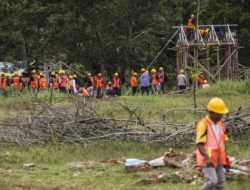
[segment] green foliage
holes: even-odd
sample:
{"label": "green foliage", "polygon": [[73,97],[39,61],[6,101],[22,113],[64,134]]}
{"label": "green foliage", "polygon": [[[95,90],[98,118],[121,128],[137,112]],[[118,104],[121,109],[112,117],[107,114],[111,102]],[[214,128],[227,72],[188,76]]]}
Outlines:
{"label": "green foliage", "polygon": [[[84,65],[84,67],[78,67],[82,73],[85,70],[97,72],[101,71],[109,74],[119,71],[123,76],[126,71],[137,70],[142,66],[147,66],[172,35],[174,31],[171,27],[175,25],[186,24],[188,18],[191,13],[196,13],[198,4],[197,1],[185,0],[162,0],[158,1],[152,0],[120,0],[72,1],[60,0],[56,1],[46,0],[41,1],[27,0],[1,0],[0,23],[1,28],[0,37],[0,60],[14,62],[21,61],[21,64],[34,61],[46,63],[51,62],[63,61],[69,64],[73,64]],[[238,36],[240,42],[245,48],[240,50],[240,62],[248,66],[250,58],[248,53],[250,36],[249,27],[249,1],[233,1],[225,0],[221,1],[209,0],[200,0],[199,24],[225,24],[229,23],[240,24],[237,28]],[[170,49],[165,50],[154,65],[167,67],[168,72],[174,72],[175,52]],[[175,43],[170,43],[169,47],[173,47]]]}
{"label": "green foliage", "polygon": [[217,83],[212,85],[211,88],[207,89],[201,89],[198,93],[198,95],[203,95],[218,96],[235,95],[245,94],[248,95],[250,94],[250,81],[248,80],[244,81],[221,81]]}

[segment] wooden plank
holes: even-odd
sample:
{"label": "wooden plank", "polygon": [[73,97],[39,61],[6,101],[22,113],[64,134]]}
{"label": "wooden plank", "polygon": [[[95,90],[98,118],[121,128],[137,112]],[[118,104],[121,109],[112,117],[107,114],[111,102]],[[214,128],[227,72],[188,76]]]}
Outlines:
{"label": "wooden plank", "polygon": [[235,49],[232,53],[225,61],[220,67],[220,70],[219,68],[214,76],[216,77],[219,73],[220,73],[222,69],[226,64],[231,57],[237,52],[237,49]]}
{"label": "wooden plank", "polygon": [[190,53],[189,56],[194,62],[196,62],[199,67],[201,67],[204,72],[209,75],[210,78],[214,81],[216,81],[216,79],[214,75],[207,70],[205,66],[204,66],[197,60],[195,60],[195,59]]}

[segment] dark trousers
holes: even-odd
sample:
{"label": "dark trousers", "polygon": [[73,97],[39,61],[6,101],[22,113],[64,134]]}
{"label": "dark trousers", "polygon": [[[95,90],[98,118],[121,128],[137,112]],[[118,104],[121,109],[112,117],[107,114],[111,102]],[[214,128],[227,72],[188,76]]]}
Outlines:
{"label": "dark trousers", "polygon": [[103,89],[101,88],[97,88],[97,93],[96,98],[102,98],[103,96]]}
{"label": "dark trousers", "polygon": [[141,93],[143,96],[145,91],[146,92],[148,96],[149,94],[149,90],[150,86],[141,86]]}
{"label": "dark trousers", "polygon": [[67,93],[67,91],[66,87],[59,87],[59,92]]}
{"label": "dark trousers", "polygon": [[114,96],[120,96],[121,94],[121,89],[116,87],[115,88],[114,86],[113,91]]}
{"label": "dark trousers", "polygon": [[132,87],[132,93],[134,97],[137,91],[137,85],[136,87]]}

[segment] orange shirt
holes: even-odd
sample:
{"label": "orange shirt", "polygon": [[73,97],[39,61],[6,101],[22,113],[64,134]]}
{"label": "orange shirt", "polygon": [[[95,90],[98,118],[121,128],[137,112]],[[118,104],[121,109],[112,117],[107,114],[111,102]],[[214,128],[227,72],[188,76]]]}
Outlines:
{"label": "orange shirt", "polygon": [[138,81],[136,77],[134,76],[132,76],[130,80],[131,87],[134,88],[132,87],[137,87],[138,85]]}
{"label": "orange shirt", "polygon": [[96,88],[103,88],[104,86],[104,81],[103,77],[97,77],[96,82]]}
{"label": "orange shirt", "polygon": [[40,80],[40,84],[39,89],[42,90],[46,90],[47,88],[47,82],[46,78],[41,78]]}

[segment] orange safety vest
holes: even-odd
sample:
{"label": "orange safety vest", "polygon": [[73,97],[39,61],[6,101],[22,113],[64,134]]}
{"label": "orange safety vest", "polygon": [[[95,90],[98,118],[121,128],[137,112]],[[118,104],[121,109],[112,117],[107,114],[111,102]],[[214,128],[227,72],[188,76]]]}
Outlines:
{"label": "orange safety vest", "polygon": [[54,77],[52,77],[52,89],[57,89],[58,87],[58,78]]}
{"label": "orange safety vest", "polygon": [[151,84],[153,85],[157,85],[158,84],[157,75],[155,72],[154,75],[153,73],[151,78],[152,80]]}
{"label": "orange safety vest", "polygon": [[39,76],[35,74],[36,75],[32,75],[32,79],[33,79],[31,82],[30,86],[33,88],[38,88],[39,78]]}
{"label": "orange safety vest", "polygon": [[9,86],[9,79],[5,77],[4,77],[2,82],[2,86],[3,90],[8,90]]}
{"label": "orange safety vest", "polygon": [[[211,159],[213,162],[213,164],[216,168],[218,165],[220,160],[223,166],[227,165],[227,158],[225,152],[225,134],[223,126],[224,126],[224,123],[221,121],[217,123],[219,130],[220,135],[219,142],[218,141],[216,137],[216,135],[213,129],[212,123],[207,120],[208,119],[204,119],[200,122],[204,122],[207,128],[207,142],[203,145],[208,155]],[[204,167],[208,166],[207,165],[207,164],[204,157],[203,157],[198,149],[196,151],[196,155],[197,161],[199,166]]]}
{"label": "orange safety vest", "polygon": [[59,84],[60,87],[62,87],[66,88],[67,86],[68,80],[67,76],[60,76],[60,80],[61,82]]}
{"label": "orange safety vest", "polygon": [[20,77],[16,76],[14,77],[13,78],[13,84],[15,89],[19,89],[20,87]]}
{"label": "orange safety vest", "polygon": [[120,88],[120,78],[118,77],[114,77],[113,80],[113,88]]}
{"label": "orange safety vest", "polygon": [[188,24],[187,28],[190,29],[194,30],[195,29],[195,25],[193,23],[191,18],[189,19],[188,20]]}
{"label": "orange safety vest", "polygon": [[136,77],[134,76],[132,76],[130,80],[131,87],[134,88],[132,87],[137,87],[138,85],[138,81]]}
{"label": "orange safety vest", "polygon": [[84,97],[88,97],[89,95],[88,90],[87,92],[86,88],[83,87],[82,90],[82,96]]}
{"label": "orange safety vest", "polygon": [[40,80],[40,84],[39,89],[42,90],[46,90],[47,86],[47,82],[46,78],[41,78]]}
{"label": "orange safety vest", "polygon": [[96,83],[96,88],[103,88],[104,84],[104,80],[103,77],[98,78],[97,76]]}
{"label": "orange safety vest", "polygon": [[2,80],[3,82],[3,77],[0,77],[0,90],[4,89],[3,88],[3,83]]}

